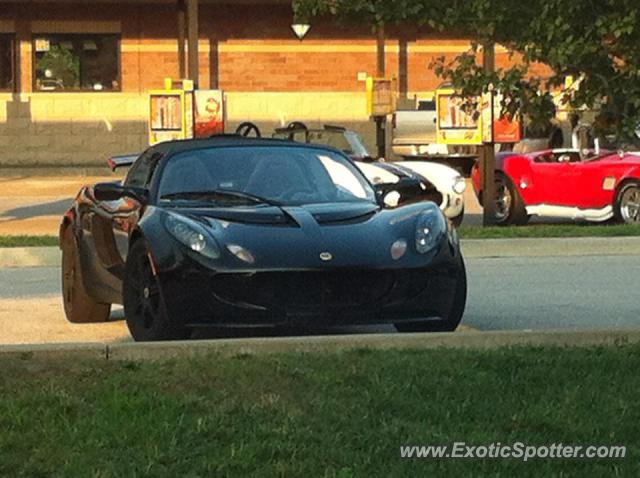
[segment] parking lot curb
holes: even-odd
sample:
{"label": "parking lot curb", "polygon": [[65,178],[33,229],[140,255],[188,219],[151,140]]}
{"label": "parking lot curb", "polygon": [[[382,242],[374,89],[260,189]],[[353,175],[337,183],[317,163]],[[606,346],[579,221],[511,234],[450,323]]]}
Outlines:
{"label": "parking lot curb", "polygon": [[[640,237],[635,236],[627,237],[589,237],[567,238],[527,238],[505,239],[460,239],[464,258],[523,257],[583,256],[606,255],[640,255]],[[0,268],[19,267],[51,267],[60,265],[60,250],[56,247],[17,247],[13,248],[0,248]]]}
{"label": "parking lot curb", "polygon": [[29,358],[33,357],[44,358],[53,358],[60,357],[65,358],[104,359],[108,357],[108,348],[107,344],[101,343],[61,343],[59,344],[24,344],[0,345],[0,355],[16,355],[22,358]]}
{"label": "parking lot curb", "polygon": [[225,356],[277,354],[282,353],[333,353],[361,349],[384,350],[455,348],[466,349],[492,349],[519,346],[557,346],[562,347],[615,346],[640,343],[640,330],[628,331],[595,330],[591,331],[510,331],[398,334],[373,334],[305,337],[253,338],[144,343],[113,343],[16,345],[0,346],[0,356],[13,355],[28,357],[80,357],[126,361],[151,360],[212,355]]}

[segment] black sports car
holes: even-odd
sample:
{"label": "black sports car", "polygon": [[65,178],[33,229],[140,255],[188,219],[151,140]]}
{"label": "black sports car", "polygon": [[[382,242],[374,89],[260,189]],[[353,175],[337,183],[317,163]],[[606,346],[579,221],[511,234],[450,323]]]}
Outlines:
{"label": "black sports car", "polygon": [[419,202],[396,208],[385,207],[383,193],[375,190],[349,158],[336,149],[272,139],[254,139],[223,135],[209,139],[167,142],[152,147],[140,155],[111,158],[112,167],[131,166],[123,183],[100,183],[82,188],[60,225],[60,245],[63,252],[63,293],[66,316],[72,322],[101,322],[109,319],[111,304],[123,304],[127,324],[135,341],[187,338],[192,327],[207,325],[349,324],[394,323],[400,331],[454,330],[462,318],[466,299],[466,277],[456,233],[434,202]]}

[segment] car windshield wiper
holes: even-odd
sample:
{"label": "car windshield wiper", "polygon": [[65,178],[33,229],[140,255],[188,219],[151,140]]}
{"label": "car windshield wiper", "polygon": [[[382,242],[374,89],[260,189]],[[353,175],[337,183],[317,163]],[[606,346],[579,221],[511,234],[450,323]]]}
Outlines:
{"label": "car windshield wiper", "polygon": [[283,205],[279,202],[241,191],[231,190],[207,190],[205,191],[189,191],[166,194],[160,197],[165,200],[184,199],[213,199],[221,197],[229,197],[245,199],[257,204],[266,204],[279,207]]}

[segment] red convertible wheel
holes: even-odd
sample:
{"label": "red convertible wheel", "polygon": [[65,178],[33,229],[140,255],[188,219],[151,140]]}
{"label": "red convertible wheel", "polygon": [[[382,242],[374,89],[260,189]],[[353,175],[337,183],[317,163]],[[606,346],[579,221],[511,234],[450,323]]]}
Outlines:
{"label": "red convertible wheel", "polygon": [[618,193],[616,204],[616,215],[618,219],[629,224],[640,224],[640,183],[636,182],[631,182],[624,185]]}
{"label": "red convertible wheel", "polygon": [[497,225],[522,224],[527,224],[529,217],[527,214],[522,199],[510,179],[501,172],[497,171],[495,174],[495,216]]}

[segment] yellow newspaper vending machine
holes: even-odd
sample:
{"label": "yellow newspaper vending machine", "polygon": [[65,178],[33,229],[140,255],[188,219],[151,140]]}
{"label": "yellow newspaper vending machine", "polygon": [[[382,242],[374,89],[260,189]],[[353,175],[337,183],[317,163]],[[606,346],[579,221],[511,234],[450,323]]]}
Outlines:
{"label": "yellow newspaper vending machine", "polygon": [[174,80],[166,77],[163,90],[150,90],[149,119],[149,144],[153,145],[161,142],[180,139],[201,138],[224,132],[225,122],[225,106],[223,90],[194,90],[193,80]]}
{"label": "yellow newspaper vending machine", "polygon": [[194,134],[194,115],[193,100],[194,96],[193,81],[189,80],[174,81],[167,77],[164,90],[150,90],[149,144],[154,145],[161,142],[173,140],[193,138]]}

